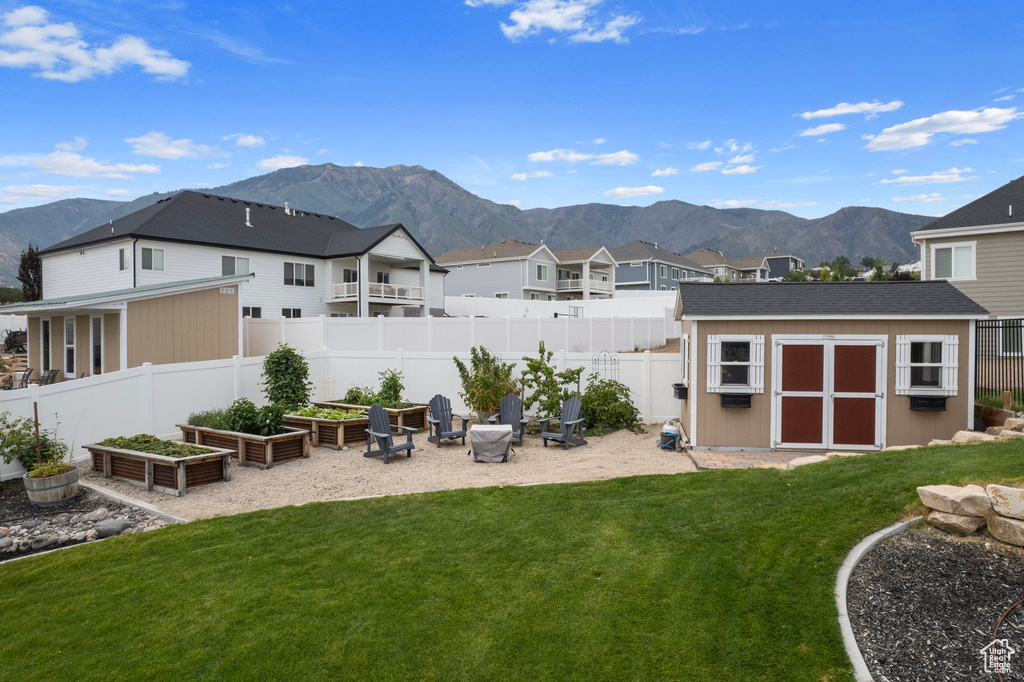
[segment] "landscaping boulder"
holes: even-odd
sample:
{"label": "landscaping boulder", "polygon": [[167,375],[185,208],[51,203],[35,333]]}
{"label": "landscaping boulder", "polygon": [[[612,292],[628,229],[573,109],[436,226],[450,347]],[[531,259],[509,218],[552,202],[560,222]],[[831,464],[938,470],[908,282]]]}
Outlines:
{"label": "landscaping boulder", "polygon": [[860,456],[867,453],[859,452],[835,451],[833,452],[827,452],[825,456],[830,459],[835,458],[849,457]]}
{"label": "landscaping boulder", "polygon": [[965,444],[981,442],[990,442],[995,440],[995,436],[980,432],[974,431],[959,431],[953,436],[952,441],[953,444]]}
{"label": "landscaping boulder", "polygon": [[132,524],[126,519],[107,519],[102,521],[97,522],[94,528],[99,538],[105,538],[115,536],[120,534]]}
{"label": "landscaping boulder", "polygon": [[96,522],[106,519],[109,513],[107,509],[103,507],[101,507],[87,514],[83,517],[85,521],[89,521]]}
{"label": "landscaping boulder", "polygon": [[1004,423],[1004,428],[1008,430],[1024,431],[1024,418],[1008,418]]}
{"label": "landscaping boulder", "polygon": [[944,445],[948,445],[952,444],[953,440],[937,439],[932,439],[928,444],[929,447],[933,446]]}
{"label": "landscaping boulder", "polygon": [[971,534],[977,531],[985,522],[985,517],[968,516],[937,511],[931,511],[926,518],[926,522],[930,525],[940,530],[947,532],[961,534]]}
{"label": "landscaping boulder", "polygon": [[1024,520],[1024,490],[1000,485],[991,484],[986,487],[986,491],[994,511],[998,514],[1007,517]]}
{"label": "landscaping boulder", "polygon": [[1002,429],[997,436],[997,440],[1006,440],[1024,438],[1024,432],[1013,430]]}
{"label": "landscaping boulder", "polygon": [[988,517],[988,531],[995,538],[1003,542],[1017,546],[1024,546],[1024,521],[1006,518],[997,514],[993,514]]}
{"label": "landscaping boulder", "polygon": [[894,445],[894,446],[885,447],[885,451],[897,451],[915,449],[922,447],[921,445]]}
{"label": "landscaping boulder", "polygon": [[930,509],[951,514],[981,517],[987,516],[993,507],[984,489],[976,485],[970,485],[963,487],[949,485],[919,486],[917,491],[923,504]]}
{"label": "landscaping boulder", "polygon": [[788,463],[788,467],[791,469],[804,465],[820,462],[827,461],[827,457],[819,455],[812,455],[793,459]]}

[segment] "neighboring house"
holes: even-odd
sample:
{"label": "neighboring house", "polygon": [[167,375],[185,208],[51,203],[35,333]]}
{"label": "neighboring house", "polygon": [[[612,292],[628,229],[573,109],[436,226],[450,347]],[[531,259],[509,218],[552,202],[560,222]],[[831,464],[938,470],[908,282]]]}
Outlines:
{"label": "neighboring house", "polygon": [[560,300],[585,300],[593,298],[611,298],[615,290],[616,261],[604,246],[553,251],[558,262],[557,275],[557,289]]}
{"label": "neighboring house", "polygon": [[853,282],[755,283],[726,286],[681,283],[676,313],[687,342],[683,344],[681,375],[690,381],[681,409],[682,425],[693,447],[704,448],[846,450],[879,450],[889,446],[925,444],[934,439],[948,439],[959,430],[974,428],[974,383],[975,321],[988,315],[986,310],[945,281],[892,281],[888,282]]}
{"label": "neighboring house", "polygon": [[657,243],[651,243],[640,240],[635,240],[610,251],[617,264],[615,275],[615,285],[617,290],[635,291],[646,290],[675,290],[681,280],[713,278],[712,271],[678,254],[659,247]]}
{"label": "neighboring house", "polygon": [[422,316],[443,310],[443,272],[401,224],[359,229],[341,219],[304,211],[185,190],[124,217],[39,251],[43,269],[43,299],[50,299],[221,276],[253,274],[251,282],[241,289],[242,316],[256,317],[375,316]]}
{"label": "neighboring house", "polygon": [[776,248],[765,250],[752,254],[752,258],[764,258],[769,270],[768,279],[777,279],[785,276],[790,272],[804,270],[805,266],[804,260],[794,255],[786,253]]}
{"label": "neighboring house", "polygon": [[451,250],[439,256],[435,261],[449,270],[445,280],[445,293],[450,296],[492,297],[531,300],[557,300],[556,280],[557,260],[553,252],[546,246],[514,240],[506,240],[499,243],[478,248]]}
{"label": "neighboring house", "polygon": [[736,281],[763,281],[769,279],[769,266],[765,257],[753,256],[745,258],[728,258],[721,252],[706,248],[702,248],[684,256],[690,260],[713,272],[715,276],[723,280]]}

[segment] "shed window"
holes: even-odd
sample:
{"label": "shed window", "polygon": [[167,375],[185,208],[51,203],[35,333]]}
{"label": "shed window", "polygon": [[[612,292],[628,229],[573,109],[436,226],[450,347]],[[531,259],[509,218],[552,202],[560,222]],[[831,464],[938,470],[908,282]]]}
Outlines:
{"label": "shed window", "polygon": [[895,392],[899,395],[938,395],[953,396],[957,395],[958,369],[958,335],[942,336],[896,336],[896,380]]}
{"label": "shed window", "polygon": [[707,391],[714,393],[745,392],[763,393],[764,388],[764,335],[719,336],[711,334],[708,338],[708,372]]}

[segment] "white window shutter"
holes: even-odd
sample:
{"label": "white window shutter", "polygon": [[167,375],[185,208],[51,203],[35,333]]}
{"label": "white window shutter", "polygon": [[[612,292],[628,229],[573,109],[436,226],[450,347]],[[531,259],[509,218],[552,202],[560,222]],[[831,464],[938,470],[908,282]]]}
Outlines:
{"label": "white window shutter", "polygon": [[898,395],[908,395],[910,392],[910,350],[911,344],[909,336],[901,335],[896,335],[895,351],[896,355],[895,362],[895,393]]}
{"label": "white window shutter", "polygon": [[751,351],[750,382],[751,389],[756,393],[764,393],[764,373],[765,337],[762,335],[752,337],[750,351]]}
{"label": "white window shutter", "polygon": [[685,385],[689,386],[690,366],[690,359],[689,355],[690,351],[689,342],[689,338],[687,334],[683,334],[680,341],[681,359],[681,380]]}
{"label": "white window shutter", "polygon": [[707,391],[710,393],[716,393],[720,392],[721,386],[721,341],[717,335],[709,335],[707,338]]}
{"label": "white window shutter", "polygon": [[943,376],[942,385],[943,393],[948,396],[953,396],[957,395],[958,389],[958,353],[959,337],[956,335],[950,335],[945,338],[943,345]]}

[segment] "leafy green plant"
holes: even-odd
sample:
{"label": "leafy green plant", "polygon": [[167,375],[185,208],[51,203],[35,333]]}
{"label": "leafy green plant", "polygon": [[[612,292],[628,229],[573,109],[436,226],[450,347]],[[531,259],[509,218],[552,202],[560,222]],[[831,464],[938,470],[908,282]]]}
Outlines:
{"label": "leafy green plant", "polygon": [[625,428],[635,431],[641,426],[640,413],[633,402],[629,387],[618,381],[602,378],[595,373],[588,376],[587,386],[581,398],[582,404],[581,415],[590,435],[596,435],[589,429],[616,429]]}
{"label": "leafy green plant", "polygon": [[162,440],[152,435],[140,434],[132,437],[111,437],[99,442],[98,445],[108,447],[161,455],[178,458],[211,453],[213,449],[194,445],[178,443]]}
{"label": "leafy green plant", "polygon": [[227,409],[213,409],[190,414],[187,421],[187,425],[222,430],[232,430],[229,421],[227,413]]}
{"label": "leafy green plant", "polygon": [[554,352],[546,351],[544,343],[540,341],[538,356],[533,358],[524,355],[523,360],[527,362],[527,367],[522,373],[522,386],[531,393],[524,400],[524,410],[528,410],[536,403],[539,409],[539,416],[546,417],[559,414],[561,403],[579,391],[579,384],[584,368],[567,369],[557,372],[551,362]]}
{"label": "leafy green plant", "polygon": [[508,394],[519,394],[521,384],[511,376],[514,369],[514,364],[500,362],[498,358],[484,347],[471,347],[469,368],[457,357],[453,357],[460,377],[463,389],[460,395],[470,408],[479,412],[495,412],[499,409],[501,399]]}
{"label": "leafy green plant", "polygon": [[782,277],[780,279],[785,282],[805,282],[810,280],[807,271],[797,270],[791,270]]}
{"label": "leafy green plant", "polygon": [[376,395],[376,404],[386,408],[399,409],[411,407],[412,403],[407,401],[402,398],[402,393],[404,390],[403,377],[402,373],[392,369],[388,369],[379,373],[381,381],[380,388]]}
{"label": "leafy green plant", "polygon": [[344,420],[365,418],[366,414],[365,410],[348,410],[336,408],[325,408],[310,406],[298,410],[292,413],[301,416],[321,419],[340,420]]}
{"label": "leafy green plant", "polygon": [[0,416],[0,455],[7,465],[16,460],[31,472],[34,468],[55,462],[65,465],[65,472],[70,466],[63,462],[69,451],[68,445],[57,437],[56,429],[39,431],[41,462],[37,460],[35,437],[35,425],[33,419],[13,417],[9,412],[3,412]]}
{"label": "leafy green plant", "polygon": [[284,406],[272,403],[258,409],[249,399],[242,398],[236,401],[228,409],[215,409],[191,414],[188,420],[188,425],[262,436],[276,435],[284,432],[283,417],[286,411]]}
{"label": "leafy green plant", "polygon": [[349,404],[369,406],[375,404],[377,400],[377,395],[373,390],[367,387],[354,386],[347,391],[341,402]]}
{"label": "leafy green plant", "polygon": [[266,356],[263,366],[264,380],[264,392],[269,402],[290,407],[304,405],[309,402],[312,385],[309,379],[309,368],[306,359],[294,349],[285,344],[280,344],[277,349]]}

